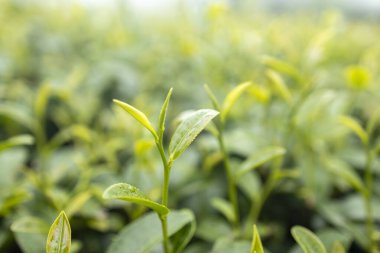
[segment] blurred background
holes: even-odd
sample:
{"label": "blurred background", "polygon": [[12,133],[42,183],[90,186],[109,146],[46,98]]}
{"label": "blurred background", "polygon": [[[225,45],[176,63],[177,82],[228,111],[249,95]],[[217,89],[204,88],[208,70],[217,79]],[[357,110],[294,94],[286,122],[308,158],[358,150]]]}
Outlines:
{"label": "blurred background", "polygon": [[[269,145],[283,146],[287,150],[282,167],[295,173],[283,178],[266,202],[258,221],[264,243],[269,252],[300,252],[289,232],[293,225],[304,225],[317,233],[330,250],[336,240],[341,241],[348,252],[369,252],[371,241],[366,233],[368,218],[360,186],[366,185],[365,170],[370,166],[373,177],[373,216],[376,232],[372,241],[378,243],[380,214],[380,168],[379,164],[380,130],[378,123],[380,91],[380,1],[374,0],[300,0],[234,1],[170,0],[140,1],[80,0],[76,1],[0,0],[0,141],[0,252],[43,253],[48,228],[61,209],[65,210],[72,225],[74,243],[72,252],[105,252],[117,232],[147,211],[143,207],[122,203],[111,203],[102,199],[102,191],[112,183],[128,182],[144,190],[153,200],[159,200],[162,175],[161,163],[149,134],[127,115],[112,105],[113,97],[128,102],[145,112],[155,123],[166,94],[171,86],[174,90],[168,113],[166,140],[170,138],[175,128],[176,118],[182,111],[212,107],[203,84],[208,84],[220,101],[238,84],[249,81],[253,84],[234,106],[225,129],[226,145],[230,156],[236,166],[252,154]],[[214,197],[226,198],[225,176],[217,144],[210,134],[204,133],[174,165],[171,186],[171,208],[190,208],[197,216],[197,231],[186,252],[223,252],[214,248],[218,241],[232,234],[230,225],[210,203]],[[242,218],[248,215],[250,202],[255,203],[269,176],[271,166],[269,162],[251,173],[249,182],[239,182],[239,200]],[[369,141],[364,145],[356,134],[359,125],[367,132]],[[341,124],[341,115],[351,116],[357,124]]]}

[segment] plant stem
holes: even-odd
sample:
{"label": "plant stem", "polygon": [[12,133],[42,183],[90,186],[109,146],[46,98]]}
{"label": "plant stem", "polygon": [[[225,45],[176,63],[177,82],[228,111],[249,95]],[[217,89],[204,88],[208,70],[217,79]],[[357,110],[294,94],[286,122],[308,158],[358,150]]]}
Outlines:
{"label": "plant stem", "polygon": [[[167,208],[168,202],[169,184],[171,165],[172,167],[172,162],[171,160],[167,160],[163,146],[162,138],[159,139],[161,140],[156,140],[156,145],[159,151],[162,161],[164,169],[164,176],[162,188],[162,205],[166,206]],[[165,253],[169,253],[171,252],[170,248],[168,235],[167,228],[167,215],[163,215],[165,216],[159,216],[161,223],[163,235],[163,245],[164,251]]]}
{"label": "plant stem", "polygon": [[366,158],[365,177],[365,181],[367,188],[367,192],[366,192],[364,197],[366,213],[366,219],[367,231],[369,238],[369,251],[370,253],[375,252],[375,248],[374,233],[375,232],[374,227],[373,210],[372,206],[373,190],[373,181],[372,168],[373,156],[371,152],[371,150],[368,144],[367,144],[365,148],[366,152]]}
{"label": "plant stem", "polygon": [[239,228],[239,211],[237,193],[235,180],[231,167],[228,153],[225,147],[223,133],[223,128],[219,129],[218,140],[219,145],[223,156],[223,161],[226,172],[228,189],[228,193],[229,199],[234,209],[235,216],[236,218],[234,224],[233,224],[235,228]]}

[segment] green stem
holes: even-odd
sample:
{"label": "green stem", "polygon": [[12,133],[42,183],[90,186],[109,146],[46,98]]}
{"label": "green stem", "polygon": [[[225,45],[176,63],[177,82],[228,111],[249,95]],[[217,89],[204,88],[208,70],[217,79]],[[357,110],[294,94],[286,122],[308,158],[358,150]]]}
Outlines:
{"label": "green stem", "polygon": [[366,158],[365,177],[365,181],[367,188],[367,190],[364,197],[365,202],[366,216],[366,221],[367,231],[369,238],[370,242],[369,247],[369,251],[370,253],[375,252],[375,247],[374,234],[375,230],[374,226],[373,209],[372,205],[373,191],[373,181],[372,168],[373,158],[369,145],[367,144],[365,150],[366,148]]}
{"label": "green stem", "polygon": [[223,157],[223,161],[226,172],[228,189],[228,193],[229,199],[234,209],[235,216],[236,218],[234,224],[233,224],[235,228],[239,228],[239,209],[238,202],[236,185],[234,176],[232,171],[228,153],[225,147],[223,133],[223,129],[219,129],[218,141]]}
{"label": "green stem", "polygon": [[[172,162],[171,160],[167,160],[164,149],[162,139],[161,137],[160,140],[156,140],[156,145],[159,151],[162,161],[164,169],[164,176],[162,188],[162,205],[166,206],[167,208],[168,204],[169,184],[170,175],[170,171],[172,166]],[[163,237],[163,244],[164,252],[166,253],[170,253],[171,251],[170,249],[167,225],[167,216],[165,215],[163,216],[159,216],[161,222]]]}

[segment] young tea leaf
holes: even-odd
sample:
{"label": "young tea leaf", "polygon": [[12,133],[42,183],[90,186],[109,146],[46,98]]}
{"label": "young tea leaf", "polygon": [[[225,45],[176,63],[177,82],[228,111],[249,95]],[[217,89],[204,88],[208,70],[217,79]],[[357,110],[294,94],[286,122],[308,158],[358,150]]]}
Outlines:
{"label": "young tea leaf", "polygon": [[169,209],[163,205],[162,205],[151,200],[139,189],[131,185],[124,183],[119,183],[111,186],[106,189],[103,194],[103,198],[108,199],[116,199],[123,200],[135,203],[141,204],[152,209],[160,215],[165,215],[169,213]]}
{"label": "young tea leaf", "polygon": [[208,96],[210,99],[215,110],[221,111],[220,110],[220,106],[218,101],[216,97],[209,87],[209,86],[205,84],[204,87],[208,95]]}
{"label": "young tea leaf", "polygon": [[246,82],[241,84],[240,84],[230,91],[226,97],[223,103],[223,105],[221,113],[221,118],[222,122],[225,121],[226,118],[232,107],[236,102],[237,100],[241,95],[251,84],[251,82]]}
{"label": "young tea leaf", "polygon": [[280,156],[284,155],[286,151],[283,147],[275,146],[271,146],[273,147],[267,147],[260,150],[247,158],[242,164],[238,170],[237,171],[235,176],[240,177],[244,175],[248,172],[273,159]]}
{"label": "young tea leaf", "polygon": [[340,123],[341,123],[355,133],[365,145],[366,144],[368,143],[368,135],[364,129],[362,127],[357,120],[351,117],[347,116],[341,116],[339,119]]}
{"label": "young tea leaf", "polygon": [[253,238],[251,250],[251,253],[264,253],[264,249],[261,241],[260,236],[256,227],[256,225],[254,225],[253,228]]}
{"label": "young tea leaf", "polygon": [[284,81],[278,73],[274,71],[270,70],[269,69],[266,73],[266,75],[269,80],[272,84],[274,89],[282,99],[284,99],[288,104],[290,103],[292,99],[292,95],[290,91],[286,85]]}
{"label": "young tea leaf", "polygon": [[345,73],[346,79],[350,87],[358,89],[362,89],[366,88],[369,84],[371,79],[371,74],[367,68],[361,66],[357,66],[353,65],[346,68]]}
{"label": "young tea leaf", "polygon": [[213,207],[226,217],[229,222],[234,223],[236,220],[236,216],[233,207],[230,203],[223,199],[219,198],[214,198],[211,203]]}
{"label": "young tea leaf", "polygon": [[294,238],[301,247],[303,249],[304,253],[327,253],[325,247],[318,237],[312,232],[309,230],[303,227],[299,226],[294,226],[291,230],[291,232]]}
{"label": "young tea leaf", "polygon": [[167,109],[170,99],[173,89],[174,88],[171,88],[168,93],[163,105],[161,109],[161,111],[159,117],[159,124],[158,135],[160,140],[162,140],[165,128],[165,122]]}
{"label": "young tea leaf", "polygon": [[50,228],[47,240],[46,247],[46,252],[49,253],[68,253],[70,252],[71,240],[71,230],[69,222],[65,213],[62,211],[58,217],[56,219]]}
{"label": "young tea leaf", "polygon": [[138,121],[148,130],[151,132],[155,139],[158,139],[158,136],[151,123],[145,114],[134,107],[128,104],[123,102],[116,99],[115,99],[112,101],[122,108],[132,116]]}
{"label": "young tea leaf", "polygon": [[191,144],[196,137],[207,125],[218,113],[217,111],[209,109],[202,109],[192,113],[183,120],[177,128],[172,138],[169,146],[169,150],[170,158],[172,161],[178,158],[181,153]]}
{"label": "young tea leaf", "polygon": [[11,148],[15,146],[24,145],[29,145],[33,144],[34,140],[32,136],[28,135],[20,135],[8,139],[2,142],[0,142],[0,151],[2,151]]}

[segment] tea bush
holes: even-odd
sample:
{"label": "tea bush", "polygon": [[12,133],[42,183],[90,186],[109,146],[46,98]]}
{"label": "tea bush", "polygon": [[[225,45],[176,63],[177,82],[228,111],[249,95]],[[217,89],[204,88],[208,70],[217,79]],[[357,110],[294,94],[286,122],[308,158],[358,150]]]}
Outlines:
{"label": "tea bush", "polygon": [[0,252],[50,252],[182,252],[186,253],[257,252],[380,252],[380,181],[380,105],[379,69],[380,63],[379,25],[377,20],[354,19],[333,10],[299,13],[272,13],[237,5],[211,4],[196,10],[177,9],[177,13],[160,16],[139,16],[120,2],[118,8],[87,8],[77,4],[31,1],[0,0],[0,237]]}

